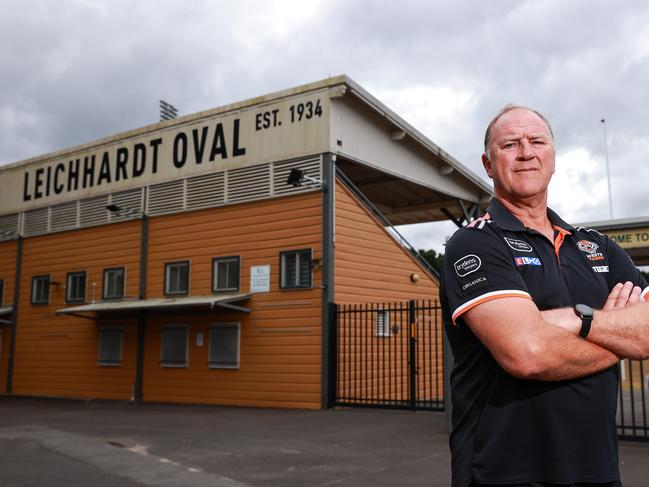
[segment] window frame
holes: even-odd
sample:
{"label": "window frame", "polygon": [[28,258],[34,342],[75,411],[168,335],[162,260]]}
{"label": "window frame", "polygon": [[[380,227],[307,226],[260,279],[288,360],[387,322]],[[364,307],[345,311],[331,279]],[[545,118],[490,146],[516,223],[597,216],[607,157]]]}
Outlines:
{"label": "window frame", "polygon": [[[209,333],[208,340],[208,368],[213,369],[240,370],[241,361],[241,322],[215,322],[210,324],[208,329]],[[236,357],[236,364],[232,365],[219,364],[219,363],[212,360],[212,330],[220,328],[237,329],[236,339],[237,338],[236,346],[237,344]]]}
{"label": "window frame", "polygon": [[[106,367],[121,367],[123,364],[124,333],[124,327],[120,326],[107,326],[99,329],[98,344],[98,351],[97,362],[99,366]],[[102,347],[101,348],[102,342],[101,337],[104,332],[120,332],[119,355],[119,361],[102,361],[101,355]]]}
{"label": "window frame", "polygon": [[[103,271],[103,275],[102,300],[115,300],[124,299],[125,295],[126,283],[126,269],[125,265],[120,267],[116,267],[106,268]],[[108,272],[113,271],[122,271],[122,287],[120,296],[107,296],[107,284]]]}
{"label": "window frame", "polygon": [[5,280],[0,278],[0,306],[3,306],[4,302],[4,294],[5,288],[4,281]]}
{"label": "window frame", "polygon": [[[189,326],[181,324],[171,324],[169,325],[165,325],[161,328],[160,335],[160,366],[164,368],[189,368]],[[185,334],[185,359],[184,363],[167,361],[164,360],[164,339],[165,331],[173,331],[175,330],[184,330]]]}
{"label": "window frame", "polygon": [[[313,248],[302,248],[283,251],[280,252],[280,289],[311,289],[313,286],[313,272],[312,268],[313,256]],[[300,269],[299,254],[308,253],[308,259],[309,281],[308,285],[297,284],[299,285],[287,285],[285,281],[285,263],[284,265],[285,256],[295,254],[298,256],[298,262],[296,266],[296,274],[299,279]]]}
{"label": "window frame", "polygon": [[[241,288],[241,257],[237,255],[232,256],[216,257],[212,258],[212,293],[220,293],[239,292]],[[219,262],[230,262],[235,260],[237,264],[237,284],[236,288],[232,288],[218,289],[217,286],[218,278],[218,274],[217,270]]]}
{"label": "window frame", "polygon": [[[87,283],[88,285],[87,272],[85,271],[76,271],[67,273],[66,277],[65,296],[65,303],[82,303],[86,302],[87,294]],[[70,298],[70,289],[71,291],[70,281],[73,277],[83,276],[84,281],[83,284],[83,296],[76,298]]]}
{"label": "window frame", "polygon": [[[50,297],[51,275],[49,274],[38,275],[32,276],[32,283],[30,297],[30,303],[33,305],[46,305],[50,304]],[[41,279],[45,280],[46,284],[47,296],[46,300],[41,300],[35,301],[35,294],[36,288],[35,290],[36,281]]]}
{"label": "window frame", "polygon": [[[181,260],[177,261],[165,262],[164,273],[164,296],[185,296],[190,294],[191,270],[191,264],[190,260]],[[181,265],[179,264],[187,265],[187,287],[186,291],[178,291],[170,292],[168,288],[169,284],[169,271],[170,267],[176,265]]]}

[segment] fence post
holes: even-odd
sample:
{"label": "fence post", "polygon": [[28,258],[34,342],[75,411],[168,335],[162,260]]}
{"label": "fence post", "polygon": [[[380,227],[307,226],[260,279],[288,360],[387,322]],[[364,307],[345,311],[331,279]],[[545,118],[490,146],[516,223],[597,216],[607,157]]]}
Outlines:
{"label": "fence post", "polygon": [[416,407],[417,391],[416,387],[417,385],[417,368],[416,345],[416,302],[410,299],[409,304],[409,392],[410,406],[413,411]]}

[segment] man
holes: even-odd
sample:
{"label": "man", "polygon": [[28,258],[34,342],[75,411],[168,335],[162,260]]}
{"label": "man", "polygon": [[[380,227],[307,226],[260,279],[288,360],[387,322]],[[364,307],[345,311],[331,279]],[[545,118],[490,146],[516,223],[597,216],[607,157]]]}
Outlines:
{"label": "man", "polygon": [[457,232],[447,244],[441,291],[445,327],[456,362],[451,377],[453,408],[453,428],[450,440],[453,459],[453,487],[493,485],[538,486],[620,486],[615,417],[618,386],[618,361],[622,358],[640,359],[649,357],[649,303],[644,303],[649,287],[625,253],[606,236],[585,228],[573,228],[547,207],[548,186],[555,169],[554,137],[548,121],[539,113],[526,107],[508,105],[497,114],[486,130],[483,164],[489,177],[493,179],[496,196],[483,217]]}

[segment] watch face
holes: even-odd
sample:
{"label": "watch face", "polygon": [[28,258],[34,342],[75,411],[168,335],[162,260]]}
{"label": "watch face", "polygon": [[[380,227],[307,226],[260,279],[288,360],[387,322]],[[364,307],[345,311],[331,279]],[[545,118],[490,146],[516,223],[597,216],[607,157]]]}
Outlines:
{"label": "watch face", "polygon": [[594,313],[594,310],[590,307],[586,305],[582,304],[576,304],[575,309],[580,315],[588,317],[588,316],[592,317]]}

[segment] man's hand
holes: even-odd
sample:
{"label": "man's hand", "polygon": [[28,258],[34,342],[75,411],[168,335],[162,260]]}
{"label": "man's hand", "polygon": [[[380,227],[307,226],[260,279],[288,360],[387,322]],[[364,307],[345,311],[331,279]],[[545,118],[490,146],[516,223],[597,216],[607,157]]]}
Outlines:
{"label": "man's hand", "polygon": [[642,302],[642,298],[640,296],[642,291],[640,287],[634,286],[632,282],[628,281],[624,283],[618,283],[614,286],[609,295],[605,304],[602,309],[605,310],[621,309]]}

